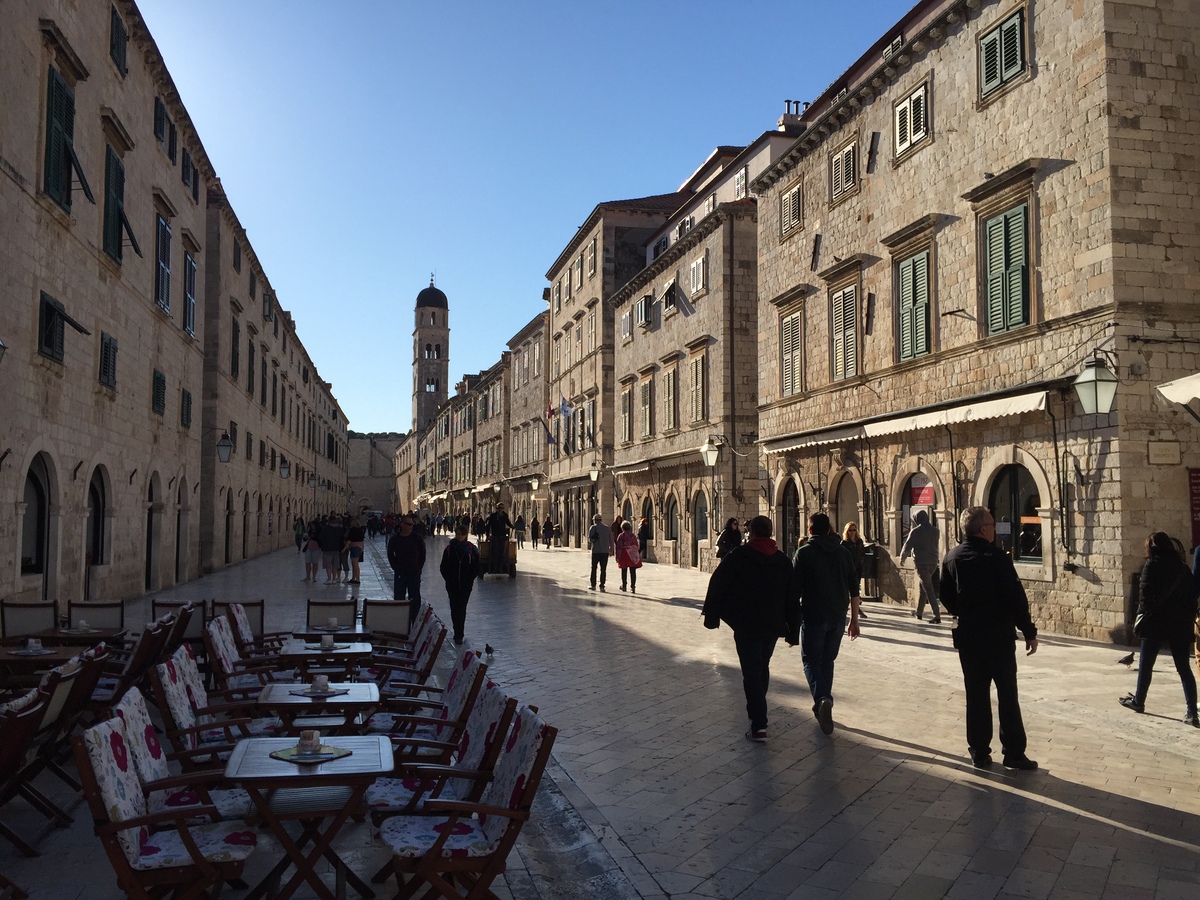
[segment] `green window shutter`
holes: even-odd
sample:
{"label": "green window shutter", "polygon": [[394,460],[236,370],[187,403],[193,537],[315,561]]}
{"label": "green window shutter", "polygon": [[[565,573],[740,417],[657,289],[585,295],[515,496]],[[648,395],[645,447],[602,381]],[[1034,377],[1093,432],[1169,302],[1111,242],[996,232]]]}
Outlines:
{"label": "green window shutter", "polygon": [[171,232],[169,224],[160,214],[157,218],[156,239],[157,273],[156,284],[156,302],[165,311],[170,312]]}
{"label": "green window shutter", "polygon": [[843,291],[843,318],[844,338],[843,343],[845,356],[844,365],[844,377],[851,377],[857,374],[857,315],[856,290],[853,286]]}
{"label": "green window shutter", "polygon": [[914,348],[914,317],[913,300],[914,296],[913,275],[915,257],[901,262],[899,269],[899,326],[900,360],[911,360],[916,354]]}
{"label": "green window shutter", "polygon": [[1006,262],[1004,277],[1005,300],[1004,305],[1005,327],[1010,329],[1027,324],[1029,320],[1028,282],[1027,221],[1027,206],[1023,205],[1006,213],[1004,217],[1005,228]]}
{"label": "green window shutter", "polygon": [[831,177],[830,179],[831,187],[830,195],[832,199],[840,196],[842,180],[842,154],[838,153],[833,156],[832,160]]}
{"label": "green window shutter", "polygon": [[115,8],[111,8],[110,35],[110,57],[122,75],[127,74],[127,52],[128,32],[120,16]]}
{"label": "green window shutter", "polygon": [[1004,297],[1005,273],[1005,216],[1001,215],[985,222],[985,269],[986,313],[987,329],[989,334],[996,334],[1004,331],[1006,322]]}
{"label": "green window shutter", "polygon": [[1001,32],[999,28],[981,38],[979,49],[981,94],[985,96],[1001,86],[1002,82],[1001,65]]}
{"label": "green window shutter", "polygon": [[926,251],[913,258],[912,329],[912,347],[914,356],[926,355],[930,350],[930,321],[929,268],[930,254]]}
{"label": "green window shutter", "polygon": [[189,390],[183,389],[181,395],[181,407],[180,411],[181,419],[181,426],[185,428],[190,428],[192,416],[192,396]]}
{"label": "green window shutter", "polygon": [[239,375],[240,333],[240,325],[237,319],[234,319],[232,323],[232,330],[230,346],[231,350],[230,373],[231,377],[236,379]]}
{"label": "green window shutter", "polygon": [[1006,82],[1022,72],[1024,68],[1023,25],[1022,16],[1019,12],[1001,24],[999,29],[1000,73],[1001,82]]}
{"label": "green window shutter", "polygon": [[103,231],[104,251],[119,264],[122,260],[122,235],[121,214],[123,206],[124,178],[124,167],[112,146],[106,148],[105,189],[104,226]]}
{"label": "green window shutter", "polygon": [[166,135],[166,127],[167,117],[164,103],[160,98],[156,97],[154,103],[153,132],[155,137],[160,143],[165,141]]}
{"label": "green window shutter", "polygon": [[165,414],[166,382],[166,375],[160,371],[155,370],[153,374],[152,407],[154,413],[160,415]]}
{"label": "green window shutter", "polygon": [[44,189],[48,196],[67,211],[71,209],[71,166],[68,145],[73,140],[74,97],[72,92],[56,69],[50,66],[48,80],[47,132],[45,164]]}

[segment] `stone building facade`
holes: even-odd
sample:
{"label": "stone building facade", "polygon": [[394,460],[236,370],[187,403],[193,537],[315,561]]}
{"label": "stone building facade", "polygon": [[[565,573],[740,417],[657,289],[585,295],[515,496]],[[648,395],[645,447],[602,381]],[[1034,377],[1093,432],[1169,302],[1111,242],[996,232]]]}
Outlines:
{"label": "stone building facade", "polygon": [[401,510],[397,491],[396,464],[398,451],[406,444],[408,436],[393,433],[371,434],[360,434],[352,431],[348,437],[348,485],[352,500],[351,507],[355,510],[381,510],[388,512]]}
{"label": "stone building facade", "polygon": [[[742,520],[756,513],[760,503],[757,440],[757,208],[747,188],[795,138],[790,125],[781,121],[781,130],[765,133],[747,147],[718,147],[680,189],[690,198],[648,239],[646,267],[612,295],[616,323],[613,479],[616,511],[636,524],[645,517],[652,528],[646,556],[653,561],[690,567],[715,568],[715,538],[727,516]],[[721,449],[715,468],[706,466],[698,449],[711,438]]]}
{"label": "stone building facade", "polygon": [[[793,547],[807,513],[826,509],[839,526],[854,519],[881,548],[880,590],[896,598],[913,592],[892,565],[916,509],[929,509],[943,534],[942,551],[958,541],[956,514],[967,505],[987,505],[997,517],[997,537],[1016,561],[1042,628],[1104,640],[1123,635],[1129,615],[1127,592],[1147,533],[1158,528],[1191,539],[1186,467],[1198,452],[1193,423],[1151,398],[1154,384],[1195,371],[1198,224],[1197,85],[1187,66],[1200,24],[1195,0],[1144,3],[1040,3],[1005,0],[931,0],[918,4],[802,113],[803,136],[752,186],[759,200],[760,437],[769,481],[768,507],[786,544]],[[1070,385],[1096,353],[1119,380],[1115,407],[1108,415],[1084,416]]]}
{"label": "stone building facade", "polygon": [[[213,460],[222,431],[211,429],[206,362],[214,336],[207,307],[211,278],[208,202],[220,183],[152,37],[133,2],[18,0],[5,6],[0,45],[0,210],[0,339],[5,347],[0,372],[0,509],[0,599],[68,601],[125,598],[198,577],[209,566],[203,547],[210,534]],[[224,469],[221,478],[237,496],[269,495],[260,526],[277,534],[256,539],[250,553],[272,548],[288,504],[256,474],[244,476]]]}
{"label": "stone building facade", "polygon": [[510,470],[509,444],[510,424],[510,390],[511,354],[505,349],[498,361],[486,371],[480,373],[467,393],[467,402],[473,407],[475,427],[473,436],[475,461],[471,500],[472,510],[486,517],[498,502],[511,503],[511,492],[507,476]]}
{"label": "stone building facade", "polygon": [[510,516],[515,520],[520,515],[528,522],[546,516],[548,493],[546,467],[549,444],[547,438],[548,379],[546,373],[549,345],[546,325],[549,313],[541,312],[532,318],[508,343],[511,360],[509,403],[508,415],[510,432],[508,484],[511,500]]}
{"label": "stone building facade", "polygon": [[583,547],[592,514],[614,509],[611,469],[614,445],[614,319],[610,299],[613,292],[644,267],[646,241],[691,194],[673,193],[625,201],[599,203],[545,275],[550,283],[548,330],[550,350],[548,396],[552,439],[549,463],[549,515],[561,528],[565,545]]}

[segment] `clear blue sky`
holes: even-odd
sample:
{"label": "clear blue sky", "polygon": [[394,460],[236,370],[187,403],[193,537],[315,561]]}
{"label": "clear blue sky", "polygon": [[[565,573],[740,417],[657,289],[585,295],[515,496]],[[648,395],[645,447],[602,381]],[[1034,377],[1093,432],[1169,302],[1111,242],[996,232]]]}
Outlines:
{"label": "clear blue sky", "polygon": [[775,125],[787,99],[811,101],[908,10],[916,0],[743,2],[623,0],[561,2],[230,0],[138,0],[142,11],[235,209],[284,308],[293,313],[300,338],[357,431],[404,431],[411,427],[411,339],[414,299],[433,273],[450,301],[450,378],[492,366],[513,334],[543,308],[544,274],[598,202],[674,191],[717,145],[745,144]]}

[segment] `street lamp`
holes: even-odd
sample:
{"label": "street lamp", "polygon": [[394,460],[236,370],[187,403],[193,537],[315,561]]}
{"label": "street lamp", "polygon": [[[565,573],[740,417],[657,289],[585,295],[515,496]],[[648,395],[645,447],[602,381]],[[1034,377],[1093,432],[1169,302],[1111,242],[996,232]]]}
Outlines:
{"label": "street lamp", "polygon": [[539,487],[540,482],[538,476],[532,476],[529,483],[532,491],[537,491]]}
{"label": "street lamp", "polygon": [[1118,378],[1107,366],[1099,350],[1095,355],[1085,363],[1084,371],[1073,381],[1073,386],[1083,409],[1085,415],[1109,415],[1113,406],[1118,382]]}
{"label": "street lamp", "polygon": [[315,488],[318,483],[318,479],[316,474],[312,472],[309,476],[308,482],[310,487]]}
{"label": "street lamp", "polygon": [[724,446],[724,438],[709,436],[706,441],[699,449],[704,464],[711,469],[715,468],[718,461],[721,446]]}
{"label": "street lamp", "polygon": [[[227,432],[224,432],[216,445],[216,449],[219,461],[226,464],[230,461],[233,449],[233,443]],[[0,358],[4,354],[0,349]],[[2,347],[2,342],[0,342],[0,347]]]}
{"label": "street lamp", "polygon": [[593,483],[597,482],[601,474],[602,464],[600,461],[593,461],[592,465],[589,471],[589,475],[590,479]]}
{"label": "street lamp", "polygon": [[285,480],[290,478],[291,469],[289,461],[285,458],[281,462],[279,466],[280,477]]}
{"label": "street lamp", "polygon": [[464,500],[469,500],[471,495],[471,490],[468,488],[463,489],[462,495]]}

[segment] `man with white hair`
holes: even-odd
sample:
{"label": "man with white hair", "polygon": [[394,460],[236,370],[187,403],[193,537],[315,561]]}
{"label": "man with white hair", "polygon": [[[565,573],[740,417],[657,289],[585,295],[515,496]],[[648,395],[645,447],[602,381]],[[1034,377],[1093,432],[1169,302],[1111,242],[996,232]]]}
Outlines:
{"label": "man with white hair", "polygon": [[606,569],[609,556],[613,554],[613,535],[610,527],[604,523],[601,515],[597,514],[593,516],[593,524],[588,533],[588,541],[591,551],[590,590],[595,590],[597,586],[597,568],[599,568],[599,591],[605,592]]}

